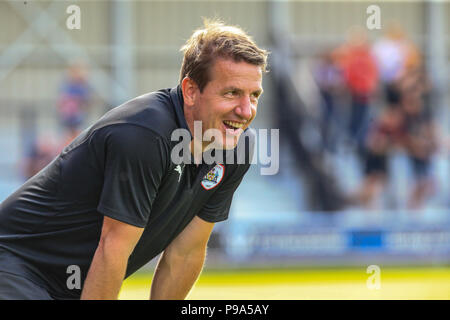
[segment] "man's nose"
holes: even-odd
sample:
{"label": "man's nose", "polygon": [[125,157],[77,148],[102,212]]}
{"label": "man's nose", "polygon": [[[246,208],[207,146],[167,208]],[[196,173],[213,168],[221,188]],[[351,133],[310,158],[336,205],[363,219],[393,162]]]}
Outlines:
{"label": "man's nose", "polygon": [[240,101],[240,103],[235,110],[236,114],[242,118],[248,121],[252,118],[253,113],[252,110],[254,107],[251,102],[250,99],[250,97],[243,97]]}

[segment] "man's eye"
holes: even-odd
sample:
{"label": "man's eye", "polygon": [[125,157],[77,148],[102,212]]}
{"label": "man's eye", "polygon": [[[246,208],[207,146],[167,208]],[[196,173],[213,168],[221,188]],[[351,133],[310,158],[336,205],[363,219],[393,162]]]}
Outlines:
{"label": "man's eye", "polygon": [[253,92],[252,97],[254,100],[258,100],[260,96],[260,94],[258,93],[254,93]]}
{"label": "man's eye", "polygon": [[237,92],[235,91],[229,91],[228,93],[227,91],[225,95],[231,97],[232,97],[236,96]]}

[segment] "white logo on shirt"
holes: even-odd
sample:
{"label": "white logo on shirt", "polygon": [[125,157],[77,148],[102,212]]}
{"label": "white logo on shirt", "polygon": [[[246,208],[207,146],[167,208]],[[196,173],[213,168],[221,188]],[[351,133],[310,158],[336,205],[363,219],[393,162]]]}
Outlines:
{"label": "white logo on shirt", "polygon": [[182,167],[179,165],[177,165],[174,170],[178,172],[179,173],[178,182],[180,181],[182,174]]}

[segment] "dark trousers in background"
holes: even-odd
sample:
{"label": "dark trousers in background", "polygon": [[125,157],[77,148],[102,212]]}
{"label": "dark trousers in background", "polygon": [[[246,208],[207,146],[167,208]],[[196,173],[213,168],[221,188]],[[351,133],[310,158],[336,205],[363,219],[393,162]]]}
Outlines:
{"label": "dark trousers in background", "polygon": [[349,126],[349,135],[352,142],[354,143],[358,150],[362,151],[364,148],[364,144],[366,136],[368,124],[369,100],[367,96],[353,94],[351,100],[351,106]]}

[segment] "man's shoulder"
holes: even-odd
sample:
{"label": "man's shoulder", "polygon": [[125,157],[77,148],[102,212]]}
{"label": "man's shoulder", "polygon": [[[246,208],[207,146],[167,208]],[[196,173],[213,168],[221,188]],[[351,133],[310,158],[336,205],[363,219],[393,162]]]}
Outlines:
{"label": "man's shoulder", "polygon": [[95,129],[114,124],[128,124],[145,128],[166,139],[170,140],[171,134],[178,126],[175,112],[175,108],[170,93],[170,88],[158,91],[147,93],[132,99],[119,106],[112,109],[103,116],[94,126]]}
{"label": "man's shoulder", "polygon": [[[172,89],[164,89],[158,91],[147,93],[132,99],[110,110],[83,132],[69,145],[63,151],[68,152],[87,141],[98,140],[105,136],[103,133],[109,134],[116,130],[122,131],[126,127],[132,136],[135,131],[135,136],[144,130],[149,133],[170,145],[172,132],[179,127],[176,115],[175,107],[172,94]],[[145,134],[140,138],[144,139],[149,134]]]}

